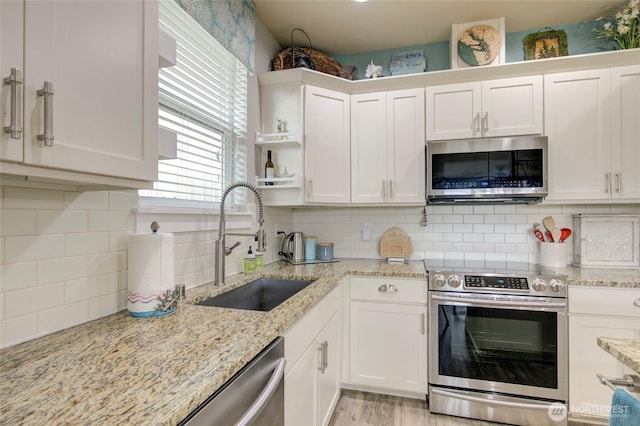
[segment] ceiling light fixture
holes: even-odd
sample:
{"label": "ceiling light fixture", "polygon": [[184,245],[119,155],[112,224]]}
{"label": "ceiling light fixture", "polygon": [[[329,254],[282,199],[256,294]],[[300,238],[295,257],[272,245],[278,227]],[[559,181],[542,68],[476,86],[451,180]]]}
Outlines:
{"label": "ceiling light fixture", "polygon": [[352,0],[355,2],[362,3],[368,1],[366,0]]}

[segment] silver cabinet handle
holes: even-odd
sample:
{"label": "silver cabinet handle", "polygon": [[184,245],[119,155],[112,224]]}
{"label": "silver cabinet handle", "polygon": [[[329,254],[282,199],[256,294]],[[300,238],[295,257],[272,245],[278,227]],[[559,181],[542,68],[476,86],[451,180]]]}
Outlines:
{"label": "silver cabinet handle", "polygon": [[489,113],[487,112],[485,112],[482,122],[483,122],[483,129],[481,129],[485,132],[489,130],[489,121],[488,117]]}
{"label": "silver cabinet handle", "polygon": [[393,183],[391,179],[389,181],[389,199],[392,199],[393,197]]}
{"label": "silver cabinet handle", "polygon": [[43,89],[37,90],[37,96],[44,96],[44,133],[37,136],[39,140],[43,141],[45,146],[53,146],[54,137],[53,128],[53,98],[54,92],[53,87],[53,83],[45,81]]}
{"label": "silver cabinet handle", "polygon": [[608,171],[605,175],[605,185],[604,189],[605,193],[609,193],[610,192],[611,184],[611,175]]}
{"label": "silver cabinet handle", "polygon": [[476,133],[481,131],[480,124],[481,120],[480,116],[480,112],[477,112],[477,113],[474,119],[473,120]]}
{"label": "silver cabinet handle", "polygon": [[386,182],[384,179],[382,182],[382,194],[383,200],[386,199]]}
{"label": "silver cabinet handle", "polygon": [[311,178],[312,179],[308,179],[307,189],[307,193],[308,197],[313,197],[313,179]]}
{"label": "silver cabinet handle", "polygon": [[619,193],[621,192],[621,174],[620,172],[616,172],[615,174],[616,180],[616,185],[615,190],[618,194]]}
{"label": "silver cabinet handle", "polygon": [[318,350],[320,354],[320,365],[317,369],[323,374],[324,374],[326,369],[328,366],[328,341],[323,341],[318,349]]}
{"label": "silver cabinet handle", "polygon": [[635,299],[633,303],[633,305],[640,308],[640,298],[636,299]]}
{"label": "silver cabinet handle", "polygon": [[22,131],[22,118],[21,114],[22,110],[22,92],[19,87],[22,83],[22,76],[20,70],[12,67],[10,76],[3,79],[4,84],[10,85],[10,125],[3,128],[5,133],[10,133],[10,137],[13,139],[20,139]]}
{"label": "silver cabinet handle", "polygon": [[398,292],[398,288],[395,285],[391,284],[383,284],[378,287],[378,291],[382,293],[396,293]]}
{"label": "silver cabinet handle", "polygon": [[268,382],[258,397],[255,401],[237,422],[235,426],[246,426],[252,424],[255,419],[262,411],[271,398],[275,393],[280,383],[284,378],[285,358],[280,358],[272,375]]}

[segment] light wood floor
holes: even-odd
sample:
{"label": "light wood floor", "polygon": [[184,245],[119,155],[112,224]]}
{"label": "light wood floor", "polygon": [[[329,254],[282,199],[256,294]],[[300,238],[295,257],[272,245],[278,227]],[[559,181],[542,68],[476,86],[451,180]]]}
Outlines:
{"label": "light wood floor", "polygon": [[328,426],[417,426],[421,425],[436,426],[493,426],[498,424],[481,421],[429,413],[425,400],[420,400],[347,390],[342,390],[341,396]]}

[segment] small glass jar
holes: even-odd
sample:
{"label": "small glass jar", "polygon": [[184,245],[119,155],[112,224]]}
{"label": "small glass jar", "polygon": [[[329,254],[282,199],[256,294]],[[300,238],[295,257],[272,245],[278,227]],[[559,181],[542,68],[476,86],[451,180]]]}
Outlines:
{"label": "small glass jar", "polygon": [[329,242],[322,242],[317,245],[317,249],[318,251],[317,256],[319,260],[333,260],[333,243]]}

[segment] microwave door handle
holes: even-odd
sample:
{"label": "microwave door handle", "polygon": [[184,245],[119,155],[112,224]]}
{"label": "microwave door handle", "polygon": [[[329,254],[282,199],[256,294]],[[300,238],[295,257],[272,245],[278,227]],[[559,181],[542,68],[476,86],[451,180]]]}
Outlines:
{"label": "microwave door handle", "polygon": [[488,298],[475,296],[455,297],[447,297],[436,295],[431,295],[432,300],[450,302],[464,303],[469,304],[475,302],[490,306],[515,307],[561,308],[566,307],[566,302],[523,301],[515,300],[505,300],[495,296],[491,296]]}

